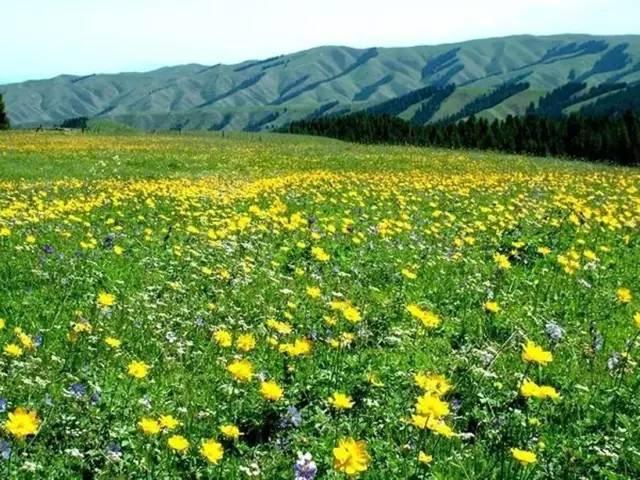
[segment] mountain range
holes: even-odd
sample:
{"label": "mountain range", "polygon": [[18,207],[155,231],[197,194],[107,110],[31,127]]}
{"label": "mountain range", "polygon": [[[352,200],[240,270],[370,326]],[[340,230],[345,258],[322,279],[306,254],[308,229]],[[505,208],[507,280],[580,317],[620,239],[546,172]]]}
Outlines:
{"label": "mountain range", "polygon": [[327,46],[261,60],[252,60],[234,65],[205,65],[193,64],[170,67],[144,73],[98,74],[84,76],[64,75],[45,80],[36,80],[0,86],[12,125],[17,127],[50,126],[77,117],[109,120],[145,130],[240,130],[255,131],[276,128],[295,120],[365,110],[390,113],[420,124],[446,119],[462,119],[472,114],[488,118],[503,118],[510,114],[519,115],[530,109],[550,109],[555,114],[611,103],[622,92],[635,92],[640,84],[640,35],[615,36],[563,35],[541,37],[524,35],[434,46],[359,49],[339,46]]}

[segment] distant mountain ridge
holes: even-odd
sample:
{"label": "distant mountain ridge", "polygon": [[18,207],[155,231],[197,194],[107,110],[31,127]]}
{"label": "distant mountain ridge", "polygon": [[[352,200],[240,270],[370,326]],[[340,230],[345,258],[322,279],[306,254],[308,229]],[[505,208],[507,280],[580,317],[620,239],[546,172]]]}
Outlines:
{"label": "distant mountain ridge", "polygon": [[488,118],[503,118],[510,114],[524,114],[532,103],[569,83],[583,83],[580,106],[565,97],[561,111],[588,107],[593,104],[608,105],[607,97],[621,93],[609,85],[634,86],[640,82],[640,35],[617,36],[562,35],[543,37],[523,35],[434,46],[359,49],[331,46],[232,65],[207,66],[194,64],[170,67],[144,73],[96,74],[81,76],[62,75],[54,78],[0,86],[12,124],[19,127],[59,124],[66,119],[77,117],[104,118],[142,129],[262,130],[279,127],[293,120],[372,109],[384,110],[383,105],[392,106],[393,114],[420,124],[472,114]]}

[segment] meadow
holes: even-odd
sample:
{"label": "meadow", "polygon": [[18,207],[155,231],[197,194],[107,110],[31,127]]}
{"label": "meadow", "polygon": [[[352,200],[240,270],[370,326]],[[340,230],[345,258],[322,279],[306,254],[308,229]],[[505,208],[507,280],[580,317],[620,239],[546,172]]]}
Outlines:
{"label": "meadow", "polygon": [[640,479],[640,344],[640,171],[618,167],[474,152],[354,145],[328,140],[276,135],[105,135],[10,132],[0,137],[0,479],[241,479],[396,479]]}

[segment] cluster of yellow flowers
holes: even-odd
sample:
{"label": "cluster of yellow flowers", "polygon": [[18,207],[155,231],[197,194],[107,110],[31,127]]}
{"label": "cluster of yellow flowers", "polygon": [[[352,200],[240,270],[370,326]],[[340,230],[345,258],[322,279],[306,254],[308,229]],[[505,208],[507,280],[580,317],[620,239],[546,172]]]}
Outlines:
{"label": "cluster of yellow flowers", "polygon": [[420,372],[414,375],[415,384],[424,392],[416,399],[415,408],[415,414],[412,415],[411,423],[419,429],[427,429],[438,435],[448,438],[454,437],[455,433],[451,427],[445,423],[445,418],[450,415],[451,411],[448,403],[442,398],[453,388],[448,380],[441,375],[437,374],[427,374]]}

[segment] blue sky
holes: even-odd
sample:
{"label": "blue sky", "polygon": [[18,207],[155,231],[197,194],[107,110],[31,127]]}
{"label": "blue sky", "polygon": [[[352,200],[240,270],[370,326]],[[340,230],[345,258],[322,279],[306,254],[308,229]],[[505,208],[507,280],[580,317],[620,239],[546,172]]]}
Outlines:
{"label": "blue sky", "polygon": [[144,71],[168,65],[191,63],[211,64],[228,63],[292,52],[321,45],[336,44],[359,47],[424,45],[522,33],[541,34],[570,33],[617,34],[640,33],[640,0],[449,0],[445,1],[411,0],[324,0],[320,2],[292,0],[7,0],[0,9],[5,41],[0,52],[0,83],[50,77],[63,73],[86,74],[99,72]]}

